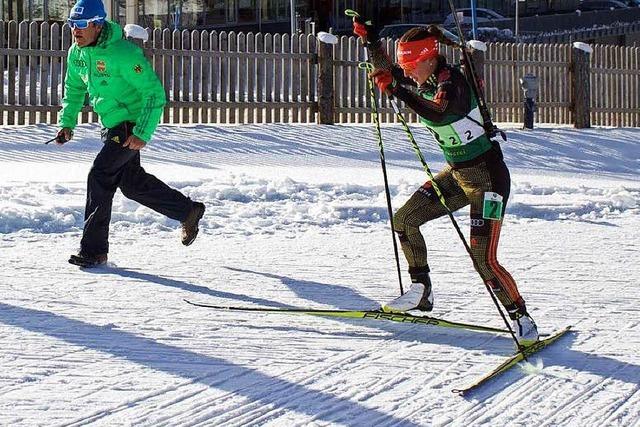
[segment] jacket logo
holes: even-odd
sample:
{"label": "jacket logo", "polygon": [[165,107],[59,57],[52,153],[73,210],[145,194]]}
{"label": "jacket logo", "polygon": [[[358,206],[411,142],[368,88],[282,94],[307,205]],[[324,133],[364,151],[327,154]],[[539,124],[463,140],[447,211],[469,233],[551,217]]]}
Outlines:
{"label": "jacket logo", "polygon": [[98,72],[103,73],[106,71],[106,63],[102,60],[97,60],[96,63],[96,68]]}
{"label": "jacket logo", "polygon": [[120,139],[119,136],[115,135],[117,136],[112,137],[111,140],[116,143],[120,143]]}
{"label": "jacket logo", "polygon": [[87,65],[85,61],[80,59],[74,59],[73,62],[74,65],[78,67],[86,67]]}
{"label": "jacket logo", "polygon": [[142,72],[142,66],[138,64],[134,66],[134,72],[138,74],[141,74]]}

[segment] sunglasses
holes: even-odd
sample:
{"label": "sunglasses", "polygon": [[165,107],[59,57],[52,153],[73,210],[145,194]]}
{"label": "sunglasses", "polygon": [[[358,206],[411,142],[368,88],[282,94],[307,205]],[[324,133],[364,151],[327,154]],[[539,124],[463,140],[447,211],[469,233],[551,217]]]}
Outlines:
{"label": "sunglasses", "polygon": [[399,66],[405,71],[410,72],[414,71],[417,67],[420,61],[418,60],[414,60],[416,61],[413,61],[405,63],[399,63]]}
{"label": "sunglasses", "polygon": [[88,27],[91,22],[95,22],[100,21],[104,18],[92,18],[88,19],[68,19],[67,22],[71,29],[76,29],[74,28],[83,29],[89,28]]}

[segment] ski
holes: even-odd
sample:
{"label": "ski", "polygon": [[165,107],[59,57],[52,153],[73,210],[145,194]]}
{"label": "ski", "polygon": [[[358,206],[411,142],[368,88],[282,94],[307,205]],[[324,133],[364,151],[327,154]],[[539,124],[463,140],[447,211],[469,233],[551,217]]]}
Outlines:
{"label": "ski", "polygon": [[327,309],[291,308],[244,307],[220,306],[194,302],[184,299],[186,303],[196,306],[218,310],[238,311],[268,313],[291,314],[298,314],[325,317],[329,317],[376,320],[415,324],[420,324],[477,331],[505,334],[509,333],[508,330],[479,325],[470,324],[458,322],[427,316],[418,316],[407,313],[390,313],[379,310],[349,310]]}
{"label": "ski", "polygon": [[485,384],[494,378],[507,371],[512,367],[516,365],[527,357],[542,350],[557,340],[565,334],[571,329],[571,325],[543,339],[524,348],[508,358],[491,372],[481,377],[467,387],[459,389],[453,389],[452,392],[462,396],[476,389]]}

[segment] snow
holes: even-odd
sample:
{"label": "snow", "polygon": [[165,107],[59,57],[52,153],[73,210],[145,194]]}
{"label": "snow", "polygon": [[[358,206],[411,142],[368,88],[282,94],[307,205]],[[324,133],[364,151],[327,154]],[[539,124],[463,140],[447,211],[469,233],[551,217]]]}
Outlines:
{"label": "snow", "polygon": [[[549,333],[571,323],[576,330],[538,355],[464,398],[450,393],[497,366],[514,349],[509,337],[419,325],[285,315],[213,311],[184,304],[183,299],[220,305],[243,306],[338,308],[372,308],[399,294],[376,140],[371,125],[333,126],[274,124],[231,126],[162,126],[142,155],[145,169],[208,206],[197,241],[187,249],[179,243],[178,224],[117,194],[114,202],[108,267],[81,271],[65,261],[77,248],[82,228],[86,174],[100,146],[98,125],[80,125],[73,141],[62,147],[41,144],[57,132],[53,126],[4,126],[0,151],[0,329],[0,425],[265,425],[269,426],[372,425],[640,425],[640,300],[638,296],[640,223],[640,129],[577,129],[544,125],[530,132],[505,124],[510,140],[502,146],[512,174],[512,192],[501,240],[500,259],[515,277],[542,332]],[[447,218],[423,226],[429,245],[435,290],[435,317],[501,327],[501,320]],[[393,207],[397,209],[426,178],[400,126],[383,127]],[[423,128],[413,128],[433,171],[442,168],[442,157]],[[465,233],[469,225],[465,209],[455,215]]]}

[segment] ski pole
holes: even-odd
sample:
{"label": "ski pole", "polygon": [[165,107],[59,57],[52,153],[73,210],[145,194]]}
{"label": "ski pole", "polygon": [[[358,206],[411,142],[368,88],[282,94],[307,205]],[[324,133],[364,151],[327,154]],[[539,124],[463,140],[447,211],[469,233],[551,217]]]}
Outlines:
{"label": "ski pole", "polygon": [[[483,120],[483,128],[490,139],[497,130],[494,126],[481,88],[477,79],[477,74],[473,63],[466,48],[466,42],[457,14],[457,12],[452,0],[448,0],[449,5],[453,16],[458,34],[457,46],[461,49],[462,58],[464,61],[464,69],[468,79],[471,80],[471,87],[478,104],[479,109]],[[455,35],[448,32],[444,35],[451,41],[454,41]],[[448,34],[454,37],[448,37]]]}
{"label": "ski pole", "polygon": [[388,181],[385,156],[383,143],[380,126],[379,116],[374,88],[373,89],[374,83],[372,77],[370,77],[371,65],[372,64],[364,62],[359,64],[359,68],[367,70],[369,92],[372,105],[371,117],[375,124],[376,134],[378,142],[379,154],[383,176],[388,213],[389,217],[393,246],[400,290],[400,295],[404,294],[402,282],[402,276],[400,266],[398,246],[396,241],[391,198]]}
{"label": "ski pole", "polygon": [[[370,75],[371,68],[371,63],[365,62],[359,64],[359,68],[367,70],[367,74],[369,93],[372,105],[372,119],[375,125],[378,142],[379,153],[384,182],[386,199],[392,237],[394,253],[396,264],[400,294],[404,294],[402,282],[402,275],[400,266],[398,246],[396,241],[393,217],[393,212],[387,174],[383,143],[380,126],[379,117],[373,79]],[[345,15],[357,20],[361,18],[359,13],[351,9],[347,9]],[[369,48],[365,46],[365,52],[368,62]]]}
{"label": "ski pole", "polygon": [[[431,182],[439,200],[444,208],[464,246],[472,261],[475,270],[480,274],[480,270],[469,245],[451,211],[447,205],[444,197],[436,182],[434,177],[414,137],[412,132],[398,106],[394,98],[390,96],[390,100],[396,116],[401,123],[412,145],[415,152]],[[511,326],[508,321],[496,297],[488,284],[480,276],[505,324],[518,349],[521,350],[525,347],[520,345]]]}

